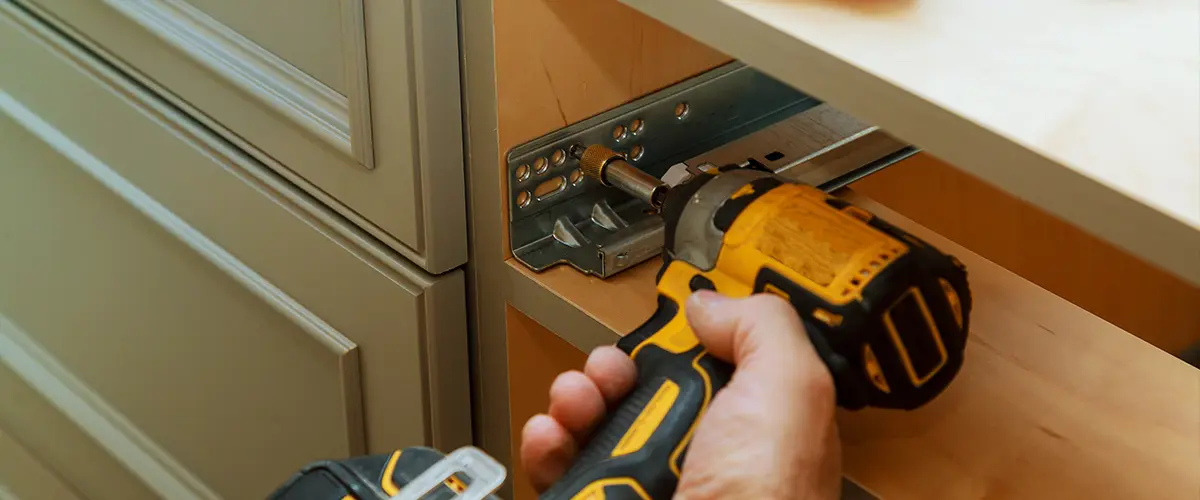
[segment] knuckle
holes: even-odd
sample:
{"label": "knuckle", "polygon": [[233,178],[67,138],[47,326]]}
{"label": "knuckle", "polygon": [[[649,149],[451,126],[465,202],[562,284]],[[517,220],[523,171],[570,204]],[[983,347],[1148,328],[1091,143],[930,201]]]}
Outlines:
{"label": "knuckle", "polygon": [[801,371],[800,376],[800,386],[802,390],[809,394],[812,400],[832,402],[836,397],[836,388],[831,374],[823,363],[814,363]]}

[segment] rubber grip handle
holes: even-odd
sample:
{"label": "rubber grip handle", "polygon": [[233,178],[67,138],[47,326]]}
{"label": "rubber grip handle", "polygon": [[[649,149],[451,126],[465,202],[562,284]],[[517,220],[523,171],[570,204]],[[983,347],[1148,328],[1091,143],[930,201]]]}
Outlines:
{"label": "rubber grip handle", "polygon": [[631,355],[638,369],[637,386],[601,423],[564,477],[538,498],[542,500],[580,500],[595,497],[609,500],[670,498],[676,487],[686,451],[696,424],[717,391],[727,383],[733,371],[732,366],[713,357],[698,343],[678,303],[660,294],[658,309],[648,321],[617,344]]}

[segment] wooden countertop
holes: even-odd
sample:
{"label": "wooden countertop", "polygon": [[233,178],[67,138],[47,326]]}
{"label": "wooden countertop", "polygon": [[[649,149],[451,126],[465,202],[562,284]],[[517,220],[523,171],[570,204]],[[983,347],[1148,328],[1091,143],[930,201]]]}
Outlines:
{"label": "wooden countertop", "polygon": [[1087,2],[1079,0],[1019,0],[1003,2],[984,0],[621,0],[627,4],[715,48],[740,59],[863,120],[876,125],[1195,284],[1200,284],[1200,157],[1200,5],[1196,0],[1165,0],[1161,2]]}

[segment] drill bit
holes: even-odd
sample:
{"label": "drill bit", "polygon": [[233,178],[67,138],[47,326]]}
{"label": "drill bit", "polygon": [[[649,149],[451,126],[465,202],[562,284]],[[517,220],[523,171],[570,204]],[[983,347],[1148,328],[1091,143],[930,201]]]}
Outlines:
{"label": "drill bit", "polygon": [[574,145],[569,148],[570,154],[578,160],[581,171],[589,177],[598,180],[603,185],[616,188],[648,204],[655,209],[661,209],[669,186],[659,179],[640,170],[627,162],[625,156],[601,145],[593,145],[586,147]]}

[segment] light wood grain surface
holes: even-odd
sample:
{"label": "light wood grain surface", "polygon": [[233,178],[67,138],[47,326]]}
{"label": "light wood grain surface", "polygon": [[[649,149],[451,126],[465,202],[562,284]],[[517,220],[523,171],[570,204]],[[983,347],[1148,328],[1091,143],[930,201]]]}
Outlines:
{"label": "light wood grain surface", "polygon": [[622,0],[655,18],[925,149],[1193,283],[1200,284],[1200,158],[1200,2],[1193,0],[1167,0],[1156,2],[1094,2],[1079,0],[1027,0],[1000,2],[985,0]]}
{"label": "light wood grain surface", "polygon": [[[955,499],[1104,498],[1194,498],[1200,484],[1200,372],[1149,344],[863,196],[851,194],[854,202],[961,259],[967,265],[975,302],[964,369],[949,390],[930,405],[914,412],[868,411],[838,415],[845,449],[845,474],[883,498]],[[510,383],[527,395],[513,396],[514,433],[519,431],[520,419],[542,410],[549,385],[557,371],[579,367],[583,354],[571,355],[570,345],[532,320],[511,309],[508,316]],[[622,325],[653,292],[652,273],[622,283],[629,301],[594,283],[579,287],[598,291],[589,301],[620,300],[632,309],[609,320]],[[550,280],[548,286],[575,286],[583,283]]]}
{"label": "light wood grain surface", "polygon": [[[506,172],[504,156],[513,147],[724,63],[730,58],[612,0],[552,2],[541,0],[494,0],[496,76],[500,153],[498,172]],[[510,252],[506,233],[502,253],[506,259]]]}
{"label": "light wood grain surface", "polygon": [[1200,287],[1150,265],[1059,219],[927,154],[920,154],[853,184],[855,190],[968,249],[1083,308],[1165,351],[1176,354],[1200,340]]}
{"label": "light wood grain surface", "polygon": [[538,413],[544,413],[548,410],[550,384],[559,373],[571,370],[582,370],[586,360],[586,354],[565,341],[538,323],[509,305],[506,309],[506,324],[508,335],[508,356],[510,361],[509,384],[513,388],[510,407],[511,415],[510,423],[514,448],[512,479],[515,500],[535,500],[537,495],[519,460],[519,446],[521,431],[526,421]]}
{"label": "light wood grain surface", "polygon": [[859,194],[848,199],[961,259],[967,266],[975,303],[964,369],[947,392],[924,409],[910,413],[871,411],[840,414],[847,475],[889,498],[1194,498],[1200,485],[1200,371],[966,249]]}

